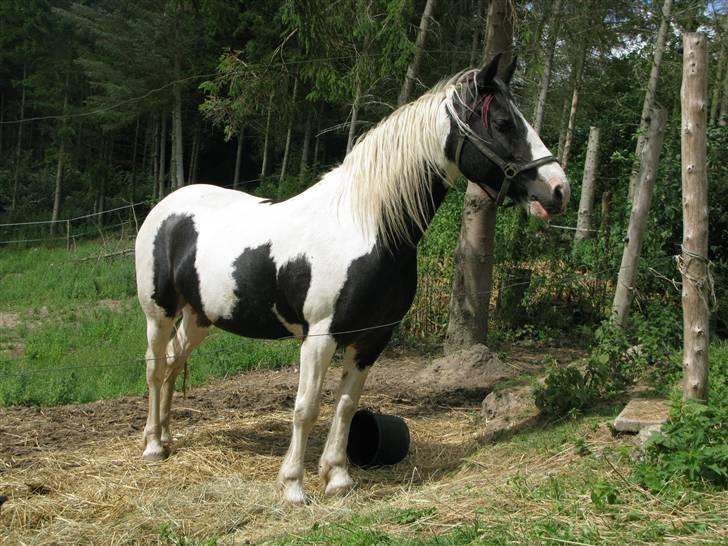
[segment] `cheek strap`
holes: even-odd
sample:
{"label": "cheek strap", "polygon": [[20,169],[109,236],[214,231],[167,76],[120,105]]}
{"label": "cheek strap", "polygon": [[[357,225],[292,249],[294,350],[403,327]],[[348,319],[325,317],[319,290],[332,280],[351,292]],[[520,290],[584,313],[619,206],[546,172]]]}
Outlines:
{"label": "cheek strap", "polygon": [[494,98],[494,95],[489,95],[484,98],[481,113],[481,119],[483,124],[486,129],[489,128],[488,115],[489,107]]}

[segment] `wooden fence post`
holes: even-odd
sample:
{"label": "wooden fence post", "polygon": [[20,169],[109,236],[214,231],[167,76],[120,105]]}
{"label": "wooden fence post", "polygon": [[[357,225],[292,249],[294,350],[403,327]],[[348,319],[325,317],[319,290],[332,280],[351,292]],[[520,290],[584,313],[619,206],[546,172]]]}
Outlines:
{"label": "wooden fence post", "polygon": [[678,260],[678,266],[682,275],[682,295],[684,340],[683,363],[684,370],[683,395],[685,399],[707,400],[708,391],[708,360],[710,303],[712,288],[708,256],[708,188],[706,166],[707,78],[707,47],[705,34],[696,32],[683,34],[683,67],[681,93],[682,122],[681,127],[683,230],[682,253]]}
{"label": "wooden fence post", "polygon": [[659,157],[663,143],[665,126],[667,119],[667,113],[663,108],[653,111],[648,131],[647,139],[644,145],[640,162],[640,178],[631,212],[628,230],[613,303],[613,319],[616,324],[622,327],[626,326],[633,297],[634,285],[637,276],[638,266],[642,242],[644,236],[657,173]]}
{"label": "wooden fence post", "polygon": [[581,192],[577,221],[577,228],[574,238],[575,243],[586,238],[590,237],[591,229],[591,222],[593,205],[596,174],[598,162],[598,153],[600,137],[600,129],[597,127],[590,127],[590,128]]}

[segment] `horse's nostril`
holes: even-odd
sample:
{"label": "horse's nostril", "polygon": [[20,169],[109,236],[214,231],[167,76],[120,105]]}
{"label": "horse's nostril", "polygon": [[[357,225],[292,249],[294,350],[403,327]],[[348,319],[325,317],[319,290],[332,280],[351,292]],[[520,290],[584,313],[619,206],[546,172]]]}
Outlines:
{"label": "horse's nostril", "polygon": [[553,192],[553,198],[558,201],[561,202],[563,199],[563,187],[560,183],[554,187]]}

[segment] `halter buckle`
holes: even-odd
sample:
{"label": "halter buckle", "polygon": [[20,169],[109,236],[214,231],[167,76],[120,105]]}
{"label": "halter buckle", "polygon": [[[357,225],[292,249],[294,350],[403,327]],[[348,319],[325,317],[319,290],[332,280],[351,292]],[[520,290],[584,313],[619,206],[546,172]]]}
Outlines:
{"label": "halter buckle", "polygon": [[516,177],[520,171],[519,170],[515,165],[508,163],[510,164],[506,164],[503,168],[503,171],[506,179],[512,179]]}

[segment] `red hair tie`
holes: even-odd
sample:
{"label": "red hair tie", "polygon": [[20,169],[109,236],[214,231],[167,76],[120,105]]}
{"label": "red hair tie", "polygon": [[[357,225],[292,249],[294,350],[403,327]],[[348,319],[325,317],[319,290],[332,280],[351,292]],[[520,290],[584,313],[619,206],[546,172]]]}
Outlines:
{"label": "red hair tie", "polygon": [[494,95],[489,95],[484,98],[481,114],[481,118],[485,128],[488,128],[488,113],[489,107],[494,98]]}

